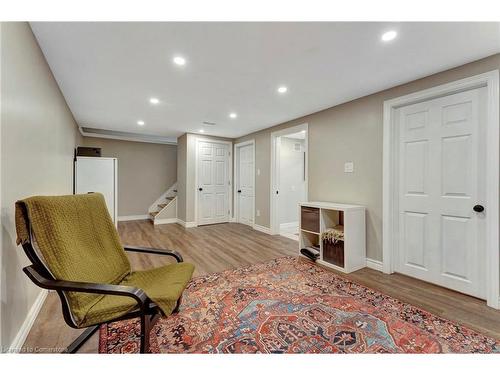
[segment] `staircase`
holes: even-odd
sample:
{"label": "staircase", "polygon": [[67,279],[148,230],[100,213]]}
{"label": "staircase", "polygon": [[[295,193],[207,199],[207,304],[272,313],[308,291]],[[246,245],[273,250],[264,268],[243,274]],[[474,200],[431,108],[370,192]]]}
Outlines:
{"label": "staircase", "polygon": [[173,223],[177,222],[177,182],[164,193],[150,206],[149,211],[150,218],[154,225]]}

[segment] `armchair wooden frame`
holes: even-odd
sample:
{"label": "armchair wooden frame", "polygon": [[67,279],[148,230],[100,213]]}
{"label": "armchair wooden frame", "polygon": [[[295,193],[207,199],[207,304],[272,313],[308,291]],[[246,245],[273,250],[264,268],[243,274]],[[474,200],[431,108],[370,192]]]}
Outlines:
{"label": "armchair wooden frame", "polygon": [[[67,353],[76,353],[79,349],[99,328],[100,324],[102,324],[134,318],[140,318],[140,325],[141,329],[140,338],[140,353],[149,353],[149,338],[151,329],[161,314],[159,307],[152,301],[150,300],[142,289],[131,286],[126,286],[110,284],[103,284],[57,280],[53,277],[48,269],[38,255],[32,244],[32,239],[30,235],[30,241],[22,245],[28,258],[33,264],[23,268],[24,273],[29,277],[32,282],[43,289],[54,290],[57,292],[61,301],[64,320],[70,327],[80,329],[73,320],[69,305],[64,292],[76,292],[106,295],[116,295],[128,297],[133,299],[137,302],[137,306],[130,312],[114,320],[104,321],[99,324],[86,328],[83,333],[62,352]],[[183,258],[178,252],[167,250],[142,247],[124,246],[126,251],[169,256],[174,257],[178,263],[183,262]],[[181,298],[179,299],[173,313],[177,312],[180,306]]]}

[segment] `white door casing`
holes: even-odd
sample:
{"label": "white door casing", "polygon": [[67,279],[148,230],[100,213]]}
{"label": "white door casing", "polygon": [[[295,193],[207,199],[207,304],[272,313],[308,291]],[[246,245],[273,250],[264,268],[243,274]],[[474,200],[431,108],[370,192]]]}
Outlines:
{"label": "white door casing", "polygon": [[[500,309],[499,286],[499,158],[498,71],[492,71],[384,102],[384,165],[383,188],[383,269],[385,273],[400,272],[486,299],[489,306]],[[485,206],[484,212],[478,213],[472,209],[477,204]]]}
{"label": "white door casing", "polygon": [[403,107],[397,110],[396,120],[399,133],[399,223],[400,234],[395,271],[459,291],[480,298],[486,298],[484,250],[485,226],[484,220],[485,214],[475,212],[472,207],[477,204],[485,205],[485,153],[484,120],[481,116],[480,104],[484,102],[485,88],[478,88]]}
{"label": "white door casing", "polygon": [[230,188],[229,165],[229,145],[225,143],[198,140],[197,147],[197,186],[198,192],[197,207],[197,224],[202,225],[228,222],[230,217]]}
{"label": "white door casing", "polygon": [[255,178],[255,145],[254,141],[247,142],[235,145],[235,185],[235,199],[236,213],[235,217],[237,222],[248,225],[253,226],[254,220]]}

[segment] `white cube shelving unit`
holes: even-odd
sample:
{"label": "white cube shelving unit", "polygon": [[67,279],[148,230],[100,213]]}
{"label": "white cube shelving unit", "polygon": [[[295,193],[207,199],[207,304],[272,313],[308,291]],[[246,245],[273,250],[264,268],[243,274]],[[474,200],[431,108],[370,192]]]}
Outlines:
{"label": "white cube shelving unit", "polygon": [[[365,224],[365,206],[327,202],[303,202],[299,204],[300,213],[299,238],[299,250],[305,246],[319,245],[320,249],[320,256],[317,262],[323,265],[345,273],[349,273],[357,270],[366,267],[366,247]],[[324,257],[323,244],[320,237],[322,232],[339,224],[343,218],[344,236],[344,263],[343,267],[334,264]]]}

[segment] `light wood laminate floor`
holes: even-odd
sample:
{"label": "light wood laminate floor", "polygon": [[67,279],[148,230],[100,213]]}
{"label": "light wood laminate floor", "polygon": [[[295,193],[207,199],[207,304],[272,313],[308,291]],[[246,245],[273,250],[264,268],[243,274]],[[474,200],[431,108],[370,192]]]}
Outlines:
{"label": "light wood laminate floor", "polygon": [[[262,262],[284,256],[297,255],[297,242],[284,237],[267,235],[240,224],[222,224],[186,229],[177,224],[160,225],[155,227],[148,221],[119,222],[119,231],[123,244],[160,248],[175,249],[181,252],[185,261],[193,263],[196,267],[195,276],[216,272]],[[399,274],[388,275],[366,268],[345,276],[350,279],[404,301],[410,303],[442,317],[462,323],[481,332],[500,339],[500,311],[487,307],[484,301]],[[25,351],[50,352],[60,351],[74,340],[81,332],[67,326],[63,320],[59,299],[55,293],[50,292],[24,344]],[[161,265],[171,261],[169,257],[128,253],[133,269],[144,269]],[[98,332],[80,349],[80,352],[95,353],[98,347]]]}

